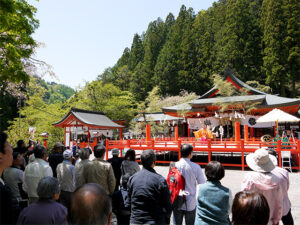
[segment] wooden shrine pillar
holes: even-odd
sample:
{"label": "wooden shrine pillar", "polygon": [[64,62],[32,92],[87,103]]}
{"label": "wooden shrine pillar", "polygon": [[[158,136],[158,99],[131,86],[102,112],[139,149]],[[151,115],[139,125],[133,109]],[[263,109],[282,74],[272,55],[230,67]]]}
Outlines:
{"label": "wooden shrine pillar", "polygon": [[178,139],[178,126],[175,126],[175,141],[179,140]]}
{"label": "wooden shrine pillar", "polygon": [[252,127],[250,127],[250,136],[251,138],[254,137],[254,128]]}
{"label": "wooden shrine pillar", "polygon": [[148,141],[146,142],[151,141],[151,128],[150,124],[146,124],[146,141]]}
{"label": "wooden shrine pillar", "polygon": [[235,141],[240,141],[240,123],[239,122],[235,122]]}
{"label": "wooden shrine pillar", "polygon": [[123,128],[119,128],[120,134],[120,140],[123,140]]}
{"label": "wooden shrine pillar", "polygon": [[187,124],[187,134],[189,138],[190,136],[190,131],[189,124]]}
{"label": "wooden shrine pillar", "polygon": [[244,125],[244,141],[248,141],[249,134],[248,129],[248,125]]}

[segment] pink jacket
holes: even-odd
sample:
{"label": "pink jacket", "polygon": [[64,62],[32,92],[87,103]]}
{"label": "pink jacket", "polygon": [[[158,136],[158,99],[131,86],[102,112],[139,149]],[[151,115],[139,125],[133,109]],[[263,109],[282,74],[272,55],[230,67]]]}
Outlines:
{"label": "pink jacket", "polygon": [[281,168],[277,166],[276,166],[274,170],[273,170],[270,172],[280,178],[281,182],[280,182],[282,187],[283,195],[283,209],[282,214],[283,216],[287,215],[291,207],[291,203],[288,196],[289,182],[289,172],[285,169]]}
{"label": "pink jacket", "polygon": [[282,216],[283,194],[282,186],[280,184],[280,178],[274,174],[272,173],[262,173],[253,171],[247,173],[242,182],[242,183],[241,187],[242,191],[255,191],[263,194],[267,200],[270,210],[269,224],[271,225],[274,224],[278,224],[281,219]]}

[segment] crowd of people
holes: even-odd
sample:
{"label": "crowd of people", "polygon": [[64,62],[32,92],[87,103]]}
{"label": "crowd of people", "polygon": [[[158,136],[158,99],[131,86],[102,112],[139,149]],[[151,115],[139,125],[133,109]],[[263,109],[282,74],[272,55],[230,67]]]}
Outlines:
{"label": "crowd of people", "polygon": [[[241,190],[233,197],[231,190],[220,183],[225,174],[225,170],[220,162],[212,161],[206,165],[204,173],[199,165],[191,161],[193,154],[193,147],[188,144],[183,144],[180,149],[181,159],[173,165],[185,179],[185,185],[182,194],[184,201],[180,203],[171,202],[170,188],[165,178],[155,171],[156,156],[153,150],[145,150],[140,156],[142,170],[136,160],[135,151],[131,149],[127,151],[124,158],[119,157],[119,149],[112,149],[113,157],[107,161],[104,158],[106,150],[103,145],[96,145],[92,151],[88,148],[78,149],[74,151],[67,149],[60,143],[56,143],[53,150],[49,155],[44,146],[31,143],[26,147],[24,141],[18,141],[18,146],[13,150],[6,134],[0,132],[0,192],[1,196],[0,211],[0,224],[111,224],[112,218],[116,218],[117,224],[168,224],[181,225],[185,219],[185,225],[218,224],[231,224],[235,225],[266,224],[278,225],[280,221],[285,225],[294,223],[291,211],[291,203],[288,197],[289,177],[287,170],[277,167],[277,159],[273,152],[263,148],[257,150],[253,153],[247,155],[246,162],[252,171],[246,173],[241,183]],[[91,154],[95,155],[94,160],[89,159]]]}

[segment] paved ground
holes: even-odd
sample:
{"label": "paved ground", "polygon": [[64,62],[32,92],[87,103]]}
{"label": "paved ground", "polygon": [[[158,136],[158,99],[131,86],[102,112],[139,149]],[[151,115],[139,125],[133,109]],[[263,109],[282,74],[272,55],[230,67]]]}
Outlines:
{"label": "paved ground", "polygon": [[[289,197],[291,201],[292,205],[292,214],[294,219],[295,225],[300,224],[300,173],[290,173],[290,182]],[[244,175],[247,171],[234,170],[226,169],[225,176],[221,181],[223,185],[231,189],[233,194],[233,196],[238,192],[240,191],[241,180],[243,179]],[[157,172],[166,178],[167,176],[169,167],[167,166],[156,166],[155,169]]]}

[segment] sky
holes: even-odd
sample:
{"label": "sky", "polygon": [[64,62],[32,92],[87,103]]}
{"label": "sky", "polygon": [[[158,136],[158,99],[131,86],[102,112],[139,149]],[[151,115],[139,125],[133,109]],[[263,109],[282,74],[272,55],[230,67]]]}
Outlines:
{"label": "sky", "polygon": [[124,49],[131,46],[132,40],[135,33],[140,34],[147,30],[148,24],[160,16],[164,21],[169,12],[172,12],[176,18],[183,3],[187,8],[192,7],[196,13],[211,6],[214,0],[39,0],[38,2],[34,0],[28,2],[37,8],[36,18],[40,21],[40,25],[33,35],[35,40],[44,44],[44,47],[39,48],[36,53],[35,58],[42,60],[51,65],[55,74],[57,79],[45,76],[44,79],[67,85],[74,88],[85,85],[85,81],[92,81],[108,67],[113,67],[122,54]]}

